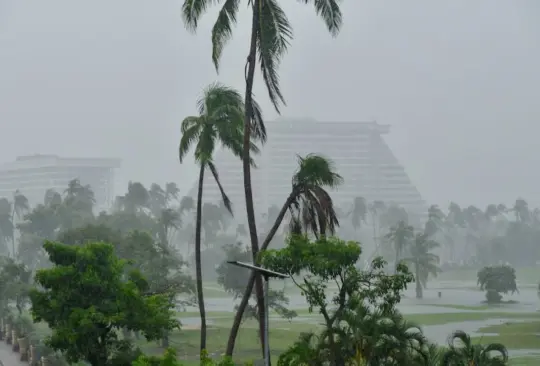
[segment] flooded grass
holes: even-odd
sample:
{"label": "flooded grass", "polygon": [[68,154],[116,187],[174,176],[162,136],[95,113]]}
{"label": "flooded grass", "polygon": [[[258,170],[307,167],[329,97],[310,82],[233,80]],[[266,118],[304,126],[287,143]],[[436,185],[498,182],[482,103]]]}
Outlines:
{"label": "flooded grass", "polygon": [[[477,282],[477,269],[455,269],[445,271],[438,275],[437,281],[470,281]],[[540,277],[540,267],[522,267],[520,268],[516,268],[516,278],[519,283],[526,284],[538,284],[538,280]]]}
{"label": "flooded grass", "polygon": [[484,334],[486,335],[474,337],[473,340],[484,344],[491,343],[502,343],[510,350],[538,350],[540,354],[540,318],[539,320],[526,322],[508,322],[498,325],[487,326],[480,328],[476,333]]}
{"label": "flooded grass", "polygon": [[512,357],[510,357],[509,364],[509,366],[536,366],[540,365],[540,356],[536,356],[532,355],[533,356]]}
{"label": "flooded grass", "polygon": [[[407,320],[414,322],[420,325],[439,325],[443,324],[464,322],[471,321],[479,321],[493,319],[519,318],[521,319],[536,318],[540,320],[540,314],[536,313],[521,313],[499,312],[455,312],[453,313],[421,314],[406,314],[404,315]],[[454,329],[450,329],[449,333],[453,330]]]}
{"label": "flooded grass", "polygon": [[427,306],[441,307],[446,308],[450,308],[460,310],[473,311],[477,310],[480,311],[485,310],[489,310],[491,306],[485,305],[466,305],[446,304],[424,304]]}

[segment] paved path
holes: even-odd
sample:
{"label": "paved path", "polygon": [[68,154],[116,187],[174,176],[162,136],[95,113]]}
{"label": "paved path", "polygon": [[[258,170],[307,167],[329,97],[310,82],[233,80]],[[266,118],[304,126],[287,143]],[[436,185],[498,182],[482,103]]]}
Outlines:
{"label": "paved path", "polygon": [[4,341],[0,341],[0,361],[1,361],[0,365],[7,366],[17,366],[24,365],[28,366],[28,363],[21,362],[19,359],[21,354],[17,353],[16,353],[11,350],[11,345],[7,345]]}

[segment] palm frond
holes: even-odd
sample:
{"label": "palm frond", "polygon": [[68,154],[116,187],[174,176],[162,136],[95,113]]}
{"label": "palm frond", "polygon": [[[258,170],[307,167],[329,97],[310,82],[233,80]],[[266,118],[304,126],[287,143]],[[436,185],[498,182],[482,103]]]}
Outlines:
{"label": "palm frond", "polygon": [[214,109],[224,106],[234,107],[243,110],[244,106],[242,95],[235,89],[218,82],[215,82],[206,87],[197,102],[198,111],[200,115],[211,114]]}
{"label": "palm frond", "polygon": [[232,38],[233,31],[232,30],[233,25],[237,23],[237,16],[240,0],[226,0],[221,9],[212,30],[212,59],[217,72],[219,69],[219,62],[226,43]]}
{"label": "palm frond", "polygon": [[498,356],[495,356],[502,360],[504,365],[508,360],[508,353],[507,349],[503,344],[499,343],[491,343],[484,347],[483,352],[485,355],[489,355],[492,351],[498,353]]}
{"label": "palm frond", "polygon": [[335,163],[332,160],[317,154],[309,154],[305,157],[297,156],[299,163],[299,167],[293,177],[293,184],[325,185],[333,189],[343,183],[343,177],[336,173]]}
{"label": "palm frond", "polygon": [[280,112],[280,103],[285,105],[285,101],[280,89],[279,82],[278,68],[282,57],[286,52],[292,38],[292,28],[285,13],[281,8],[276,0],[269,0],[259,1],[255,0],[253,3],[253,11],[257,12],[259,26],[257,30],[257,49],[259,57],[260,66],[270,99],[276,111]]}
{"label": "palm frond", "polygon": [[212,128],[203,128],[199,136],[199,139],[196,146],[194,156],[196,161],[201,163],[205,163],[211,161],[216,147],[216,131]]}
{"label": "palm frond", "polygon": [[265,144],[267,140],[267,133],[263,117],[262,109],[256,100],[252,96],[252,117],[251,130],[250,128],[252,138],[261,142],[261,144]]}
{"label": "palm frond", "polygon": [[224,207],[228,210],[231,215],[233,215],[232,203],[227,195],[224,190],[221,184],[217,170],[215,166],[212,161],[208,161],[207,164],[217,184],[220,191]]}
{"label": "palm frond", "polygon": [[190,31],[195,32],[197,29],[199,21],[202,15],[213,2],[213,0],[185,0],[182,7],[182,15],[186,28]]}
{"label": "palm frond", "polygon": [[337,0],[301,0],[305,5],[311,1],[312,1],[315,8],[316,14],[320,16],[323,20],[328,29],[332,36],[337,36],[341,28],[343,22],[343,18],[341,10]]}
{"label": "palm frond", "polygon": [[199,136],[201,131],[200,126],[193,123],[197,117],[187,117],[182,123],[182,134],[179,146],[179,161],[182,162],[188,152]]}

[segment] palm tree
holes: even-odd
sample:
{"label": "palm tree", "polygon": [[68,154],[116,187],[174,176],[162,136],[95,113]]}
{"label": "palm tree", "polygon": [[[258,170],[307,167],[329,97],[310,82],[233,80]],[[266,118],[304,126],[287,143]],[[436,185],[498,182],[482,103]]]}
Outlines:
{"label": "palm tree", "polygon": [[44,197],[44,205],[47,207],[57,207],[61,205],[62,203],[62,196],[57,192],[53,189],[48,189],[45,194]]}
{"label": "palm tree", "polygon": [[181,220],[180,213],[174,209],[168,208],[162,209],[159,217],[157,221],[158,229],[158,235],[160,243],[164,247],[169,247],[176,230],[181,226]]}
{"label": "palm tree", "polygon": [[[15,190],[14,197],[12,207],[12,213],[11,220],[14,226],[16,226],[15,222],[15,218],[20,221],[24,214],[28,212],[30,208],[28,199],[19,190]],[[15,256],[15,233],[13,230],[12,240],[12,244],[13,256]]]}
{"label": "palm tree", "polygon": [[[305,157],[298,157],[299,166],[292,178],[291,192],[280,210],[261,247],[261,251],[266,250],[282,223],[285,216],[288,211],[292,212],[292,217],[296,219],[304,206],[310,208],[311,217],[303,217],[308,229],[314,230],[315,235],[333,234],[339,224],[332,199],[325,188],[335,188],[343,182],[343,178],[337,173],[334,163],[330,160],[322,156],[314,154],[310,154]],[[256,275],[252,273],[241,302],[238,307],[229,338],[225,355],[232,356],[236,338],[240,324],[254,286]]]}
{"label": "palm tree", "polygon": [[515,202],[514,206],[512,210],[514,211],[516,219],[516,221],[521,222],[525,222],[525,223],[529,222],[531,217],[528,204],[524,199],[519,198]]}
{"label": "palm tree", "polygon": [[[250,155],[251,139],[255,134],[263,143],[266,139],[266,132],[258,106],[254,101],[252,95],[256,63],[258,59],[270,99],[279,113],[279,105],[285,101],[280,89],[278,69],[280,61],[287,50],[292,36],[292,29],[286,15],[277,0],[248,0],[252,13],[251,33],[249,51],[244,71],[246,80],[243,146],[243,176],[248,226],[254,263],[258,256],[259,248],[251,181],[251,160]],[[232,27],[236,22],[240,5],[240,0],[224,0],[217,19],[212,30],[212,58],[217,71],[221,56],[227,42],[232,36]],[[330,32],[334,36],[338,34],[342,24],[342,14],[337,0],[311,0],[317,14],[322,18]],[[195,32],[202,15],[214,1],[210,0],[185,0],[183,6],[183,15],[186,26]],[[264,325],[264,297],[261,277],[257,275],[257,293],[260,323]],[[310,0],[303,0],[306,4]]]}
{"label": "palm tree", "polygon": [[[214,154],[220,143],[227,148],[236,156],[241,158],[243,154],[242,145],[244,104],[239,93],[233,89],[220,84],[215,83],[205,89],[202,96],[197,102],[199,116],[189,116],[184,119],[181,126],[182,135],[179,147],[179,159],[182,164],[190,149],[194,144],[194,157],[199,166],[199,173],[196,216],[195,244],[196,279],[198,302],[201,319],[201,338],[200,342],[201,356],[206,348],[206,318],[202,282],[201,243],[202,219],[202,206],[204,175],[207,169],[211,172],[220,191],[224,206],[232,215],[232,205],[221,184],[216,166],[213,160]],[[256,145],[252,143],[251,148],[254,152],[258,151]]]}
{"label": "palm tree", "polygon": [[372,202],[372,203],[368,205],[368,210],[371,216],[371,220],[373,231],[373,238],[375,250],[373,255],[377,255],[379,251],[380,242],[379,241],[379,235],[381,223],[381,217],[386,210],[386,205],[383,201],[377,200]]}
{"label": "palm tree", "polygon": [[344,312],[339,328],[335,330],[339,335],[339,355],[345,359],[355,360],[356,364],[375,365],[410,365],[409,360],[413,355],[424,352],[423,348],[428,343],[419,326],[413,323],[406,321],[401,313],[395,309],[385,311],[374,309],[359,299],[353,299],[353,306]]}
{"label": "palm tree", "polygon": [[443,226],[443,221],[445,218],[445,216],[441,209],[436,205],[431,205],[428,209],[428,219],[425,225],[424,232],[430,236],[435,235]]}
{"label": "palm tree", "polygon": [[7,198],[0,198],[0,243],[2,246],[2,250],[5,250],[6,253],[9,254],[9,246],[8,241],[12,241],[14,233],[14,227],[11,215],[12,215],[12,205]]}
{"label": "palm tree", "polygon": [[395,226],[391,227],[389,233],[385,236],[390,242],[394,244],[395,254],[395,268],[397,273],[397,267],[401,258],[401,254],[405,248],[410,242],[414,235],[414,228],[411,226],[406,224],[405,221],[401,221]]}
{"label": "palm tree", "polygon": [[177,200],[180,192],[180,190],[175,182],[167,182],[165,186],[165,194],[167,203],[170,203],[171,200]]}
{"label": "palm tree", "polygon": [[142,183],[138,182],[133,182],[129,181],[128,184],[128,189],[126,194],[121,198],[119,203],[123,205],[125,210],[133,213],[142,211],[145,208],[149,207],[150,200],[150,196],[148,191]]}
{"label": "palm tree", "polygon": [[[508,358],[508,353],[506,347],[499,343],[494,343],[486,345],[474,344],[473,346],[470,336],[466,333],[462,331],[455,331],[449,338],[449,349],[443,354],[441,365],[446,366],[503,366],[507,364]],[[492,353],[498,353],[498,356],[493,356]],[[457,341],[462,345],[456,345]]]}
{"label": "palm tree", "polygon": [[409,257],[402,259],[408,263],[414,265],[414,269],[416,285],[416,298],[421,299],[423,296],[423,290],[426,286],[429,275],[436,276],[441,272],[438,266],[440,261],[439,257],[430,251],[440,246],[438,242],[430,239],[430,235],[426,233],[418,233],[416,236],[412,246],[410,248]]}
{"label": "palm tree", "polygon": [[152,183],[148,192],[149,204],[151,212],[155,217],[159,217],[161,215],[161,211],[167,206],[167,199],[165,190],[157,183]]}
{"label": "palm tree", "polygon": [[366,221],[366,217],[368,212],[368,207],[366,201],[363,197],[355,197],[353,203],[351,214],[351,221],[352,225],[355,230],[360,227],[361,223]]}

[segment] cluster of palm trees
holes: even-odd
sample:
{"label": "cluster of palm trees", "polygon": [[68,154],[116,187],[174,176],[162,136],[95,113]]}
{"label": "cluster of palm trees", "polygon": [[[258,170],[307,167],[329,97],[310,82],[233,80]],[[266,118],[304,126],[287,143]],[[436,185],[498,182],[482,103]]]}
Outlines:
{"label": "cluster of palm trees", "polygon": [[[201,338],[200,343],[201,353],[206,347],[206,315],[203,290],[202,263],[203,201],[203,188],[204,176],[208,168],[221,192],[223,206],[233,215],[232,205],[220,182],[218,171],[213,161],[215,150],[221,146],[229,149],[240,158],[244,155],[240,147],[242,135],[244,103],[236,91],[220,84],[214,84],[205,90],[198,103],[200,115],[187,117],[182,123],[182,135],[179,148],[179,156],[181,163],[192,148],[195,160],[199,165],[199,182],[196,203],[195,238],[195,261],[198,303],[201,320]],[[342,179],[329,159],[315,154],[297,158],[299,165],[292,179],[291,192],[278,212],[274,222],[269,229],[259,250],[266,250],[281,226],[286,215],[289,214],[291,228],[296,231],[304,231],[308,230],[317,236],[335,232],[338,221],[331,197],[325,188],[334,187],[341,183]],[[259,288],[256,275],[252,273],[234,321],[226,353],[232,355],[235,340],[241,321],[254,287]],[[252,140],[261,143],[265,141],[265,135],[262,120],[255,119]],[[259,316],[264,310],[264,303],[257,297]],[[259,150],[256,144],[252,142],[249,150],[256,154]],[[262,338],[264,333],[264,322],[260,322]],[[258,107],[255,107],[256,115],[260,115]],[[251,252],[257,252],[251,243]],[[254,159],[250,158],[250,164],[254,164]]]}
{"label": "cluster of palm trees", "polygon": [[[250,155],[257,151],[256,143],[264,143],[266,137],[261,110],[253,99],[253,88],[256,64],[258,62],[269,97],[276,111],[286,102],[280,89],[278,68],[282,57],[287,51],[292,35],[292,28],[286,15],[278,2],[274,0],[249,0],[248,4],[251,14],[251,30],[249,50],[244,72],[246,84],[243,101],[239,102],[239,95],[228,88],[216,85],[212,88],[215,92],[207,90],[199,105],[199,117],[190,117],[183,122],[183,134],[180,151],[181,161],[185,154],[186,148],[198,135],[200,142],[195,149],[195,159],[200,165],[200,187],[205,169],[209,168],[214,176],[218,176],[208,152],[213,152],[217,143],[221,143],[242,159],[247,221],[253,262],[257,262],[259,252],[263,248],[259,246],[251,182],[251,170],[254,160]],[[232,36],[232,29],[237,20],[240,0],[227,0],[223,2],[211,34],[212,46],[212,59],[217,70],[226,43]],[[318,15],[322,18],[331,34],[336,36],[342,24],[342,16],[338,2],[334,0],[323,1],[313,0],[312,2]],[[183,17],[187,28],[195,31],[202,16],[213,2],[209,0],[185,0],[183,6]],[[255,276],[256,292],[259,312],[261,340],[264,340],[264,296],[261,276]],[[232,355],[236,335],[245,307],[244,300],[235,319],[226,353]],[[185,134],[193,124],[213,124],[211,128],[196,128],[184,138]],[[201,335],[201,350],[205,344],[204,335]],[[248,288],[245,298],[250,296],[252,289]],[[205,310],[201,303],[201,319]],[[319,205],[318,209],[323,216],[324,212]],[[196,244],[196,253],[200,250],[200,246]],[[199,187],[199,197],[203,193]],[[225,123],[230,127],[221,127]],[[312,200],[318,198],[313,195]],[[201,213],[199,208],[197,216]],[[200,131],[197,136],[195,131]],[[311,193],[306,192],[306,197]]]}
{"label": "cluster of palm trees", "polygon": [[[168,183],[163,187],[154,183],[148,189],[138,182],[129,182],[126,195],[118,196],[114,208],[110,213],[102,212],[98,215],[94,214],[94,194],[90,186],[80,184],[79,179],[72,179],[61,194],[51,189],[46,191],[43,202],[31,208],[23,194],[19,192],[15,193],[13,202],[6,199],[0,199],[0,243],[4,243],[3,253],[16,257],[32,269],[44,267],[48,264],[42,248],[43,240],[56,240],[61,233],[90,225],[104,225],[123,234],[136,230],[151,233],[155,240],[167,247],[175,243],[182,230],[190,230],[182,225],[182,220],[193,208],[193,200],[189,197],[179,197],[179,190],[175,183]],[[7,243],[13,244],[12,250],[8,251]]]}
{"label": "cluster of palm trees", "polygon": [[[394,308],[388,311],[376,310],[360,302],[356,306],[349,309],[343,314],[343,319],[338,328],[331,331],[339,335],[334,341],[333,348],[328,344],[326,334],[303,333],[295,343],[279,357],[278,366],[321,366],[329,364],[330,359],[339,357],[339,364],[351,366],[477,366],[493,366],[506,365],[508,361],[508,352],[504,345],[495,343],[485,345],[473,343],[469,335],[462,331],[455,331],[449,337],[447,347],[437,345],[430,342],[423,334],[421,329],[418,325],[404,319],[402,314]],[[332,348],[339,349],[336,355]]]}
{"label": "cluster of palm trees", "polygon": [[443,266],[473,266],[477,268],[487,265],[508,262],[515,266],[526,266],[535,265],[540,258],[540,250],[536,244],[540,238],[540,209],[530,207],[525,199],[517,199],[513,205],[491,204],[482,210],[472,204],[463,208],[452,201],[445,212],[436,205],[429,206],[427,226],[409,216],[405,209],[396,204],[379,201],[369,202],[361,197],[356,197],[349,208],[337,209],[341,224],[338,234],[344,238],[361,241],[365,245],[373,244],[373,255],[389,256],[389,232],[402,221],[406,224],[415,227],[417,232],[425,232],[431,239],[441,244],[437,248],[431,247],[440,257]]}
{"label": "cluster of palm trees", "polygon": [[509,206],[502,204],[490,204],[483,210],[471,205],[463,209],[455,203],[450,203],[446,213],[436,206],[430,206],[429,211],[431,225],[428,229],[435,239],[442,244],[443,249],[442,254],[452,264],[463,263],[479,267],[492,264],[509,262],[515,266],[535,265],[540,258],[540,251],[536,243],[540,238],[540,210],[536,208],[531,209],[525,199],[517,199],[513,205]]}

